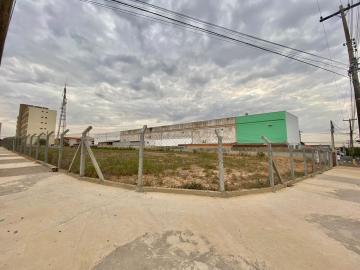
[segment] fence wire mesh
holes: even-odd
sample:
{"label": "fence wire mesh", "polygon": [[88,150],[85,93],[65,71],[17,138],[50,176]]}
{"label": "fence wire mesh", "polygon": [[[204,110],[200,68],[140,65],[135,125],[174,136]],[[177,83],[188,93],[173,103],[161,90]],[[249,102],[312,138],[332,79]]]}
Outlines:
{"label": "fence wire mesh", "polygon": [[[231,191],[271,187],[271,176],[269,164],[269,147],[265,145],[239,145],[234,143],[234,137],[229,135],[233,132],[233,127],[212,128],[205,130],[188,129],[180,125],[171,130],[152,128],[146,128],[144,135],[143,169],[140,173],[139,159],[140,161],[139,149],[141,145],[141,128],[101,134],[91,133],[86,136],[86,140],[92,145],[92,151],[105,178],[111,181],[134,185],[139,185],[140,178],[144,186],[204,190],[221,190],[221,174],[219,170],[223,164],[224,190]],[[271,157],[273,161],[273,177],[275,185],[285,182],[289,180],[322,171],[331,167],[331,154],[329,148],[311,148],[291,149],[287,146],[273,144],[272,148]],[[73,158],[74,162],[70,172],[80,173],[80,149],[77,156],[74,160],[74,155],[81,146],[77,140],[71,145],[69,140],[65,140],[60,164],[62,169],[68,170]],[[2,141],[2,146],[26,155],[30,154],[30,143],[24,138],[8,138]],[[37,159],[44,161],[46,144],[43,140],[46,136],[37,141],[37,137],[34,138],[31,152],[31,158],[36,158],[37,146],[40,141],[39,151]],[[59,155],[59,145],[51,145],[48,150],[48,163],[58,167]],[[85,176],[92,177],[99,177],[93,163],[87,154],[85,161]],[[221,133],[222,139],[221,146],[215,130]],[[221,164],[219,153],[220,145],[223,155]]]}

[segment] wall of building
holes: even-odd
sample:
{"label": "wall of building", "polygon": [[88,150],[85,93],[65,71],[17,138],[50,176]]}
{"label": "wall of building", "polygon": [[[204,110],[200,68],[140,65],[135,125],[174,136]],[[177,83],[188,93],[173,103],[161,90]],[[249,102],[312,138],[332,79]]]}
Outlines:
{"label": "wall of building", "polygon": [[287,138],[287,143],[292,145],[296,145],[300,144],[299,124],[298,119],[296,116],[287,112],[286,113],[286,120]]}
{"label": "wall of building", "polygon": [[276,143],[287,143],[286,117],[286,112],[272,112],[274,113],[269,113],[250,115],[240,116],[236,118],[236,137],[237,143],[242,144],[261,144],[265,142],[260,138],[265,135],[271,142]]}
{"label": "wall of building", "polygon": [[[215,129],[222,130],[224,135],[223,142],[226,143],[235,143],[236,139],[235,135],[236,131],[235,126],[235,120],[234,116],[229,118],[217,119],[207,121],[203,121],[180,124],[155,127],[149,127],[146,132],[145,137],[145,145],[149,147],[162,146],[175,146],[187,144],[204,144],[217,143],[217,138],[215,134]],[[120,141],[116,144],[123,147],[137,144],[140,138],[140,129],[135,130],[121,131],[120,134]]]}
{"label": "wall of building", "polygon": [[[20,106],[17,127],[17,136],[24,136],[36,134],[38,135],[42,133],[55,132],[56,120],[56,110],[49,110],[48,108],[29,105],[25,104],[21,104]],[[55,135],[53,134],[49,139],[49,143],[52,144],[54,143]],[[30,139],[28,139],[29,144]],[[42,137],[45,138],[45,135]]]}

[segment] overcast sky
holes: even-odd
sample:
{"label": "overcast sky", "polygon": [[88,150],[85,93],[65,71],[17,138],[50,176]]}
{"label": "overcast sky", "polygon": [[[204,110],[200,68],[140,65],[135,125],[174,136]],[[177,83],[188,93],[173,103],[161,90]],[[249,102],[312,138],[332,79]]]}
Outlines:
{"label": "overcast sky", "polygon": [[[306,133],[324,135],[329,129],[329,120],[334,120],[338,126],[347,127],[341,119],[349,117],[349,80],[272,54],[222,41],[197,33],[96,7],[76,0],[18,0],[8,34],[2,65],[0,69],[0,120],[3,124],[3,136],[14,135],[19,103],[25,103],[44,106],[59,110],[63,85],[66,81],[68,85],[68,106],[67,121],[72,133],[77,133],[88,125],[94,125],[94,132],[105,132],[146,125],[157,125],[273,111],[287,110],[299,117],[301,129]],[[329,53],[322,25],[319,21],[319,11],[315,0],[286,1],[282,0],[177,0],[169,1],[153,0],[154,4],[187,14],[223,26],[328,57]],[[344,37],[340,18],[334,18],[325,22],[331,52],[338,60],[347,63],[346,49],[342,46]],[[318,0],[324,16],[338,10],[339,0]],[[320,138],[312,134],[308,140],[316,141]]]}

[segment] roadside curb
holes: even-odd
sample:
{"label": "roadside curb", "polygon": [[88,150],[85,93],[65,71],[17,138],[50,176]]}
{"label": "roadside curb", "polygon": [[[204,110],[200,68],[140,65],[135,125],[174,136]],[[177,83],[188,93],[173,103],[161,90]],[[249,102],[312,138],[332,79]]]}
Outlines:
{"label": "roadside curb", "polygon": [[[244,190],[228,191],[223,192],[207,190],[178,189],[176,188],[152,187],[146,186],[143,187],[142,193],[163,193],[172,194],[187,195],[200,196],[220,198],[229,198],[257,194],[269,193],[278,191],[294,185],[297,183],[323,173],[331,169],[327,169],[320,171],[288,181],[283,184],[277,184],[274,188],[270,187],[261,188]],[[134,185],[128,184],[106,180],[102,181],[97,178],[85,177],[81,177],[77,174],[69,172],[66,170],[61,169],[59,172],[64,173],[73,177],[80,181],[84,181],[92,183],[101,185],[121,188],[123,189],[136,191],[138,186]]]}

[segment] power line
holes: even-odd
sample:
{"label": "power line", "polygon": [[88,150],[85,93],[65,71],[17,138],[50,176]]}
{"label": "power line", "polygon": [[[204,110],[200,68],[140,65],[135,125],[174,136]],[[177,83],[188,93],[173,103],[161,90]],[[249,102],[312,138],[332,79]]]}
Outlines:
{"label": "power line", "polygon": [[[261,46],[257,45],[241,40],[231,37],[227,36],[227,35],[215,32],[208,29],[205,29],[195,25],[166,16],[146,9],[116,0],[105,0],[110,1],[129,8],[138,10],[147,13],[160,17],[160,18],[174,22],[183,26],[189,27],[193,29],[213,36],[230,40],[241,44],[259,49],[268,52],[289,58],[290,59],[327,71],[338,75],[346,77],[346,76],[333,70],[323,67],[295,57],[290,55],[287,55],[281,52],[277,51]],[[97,4],[103,6],[101,7],[109,8],[113,9],[114,7],[99,3]],[[79,1],[91,3],[95,1],[81,0]]]}
{"label": "power line", "polygon": [[[347,66],[347,64],[340,62],[336,60],[311,53],[307,52],[306,51],[294,48],[278,43],[267,40],[251,35],[221,26],[208,22],[177,12],[167,9],[139,0],[128,0],[128,1],[140,3],[147,6],[172,14],[200,23],[221,29],[231,33],[236,34],[241,36],[245,36],[249,38],[264,42],[269,44],[292,50],[301,53],[320,58],[324,60],[325,60],[338,63],[342,65]],[[111,2],[118,2],[115,0],[106,0],[104,1]]]}

